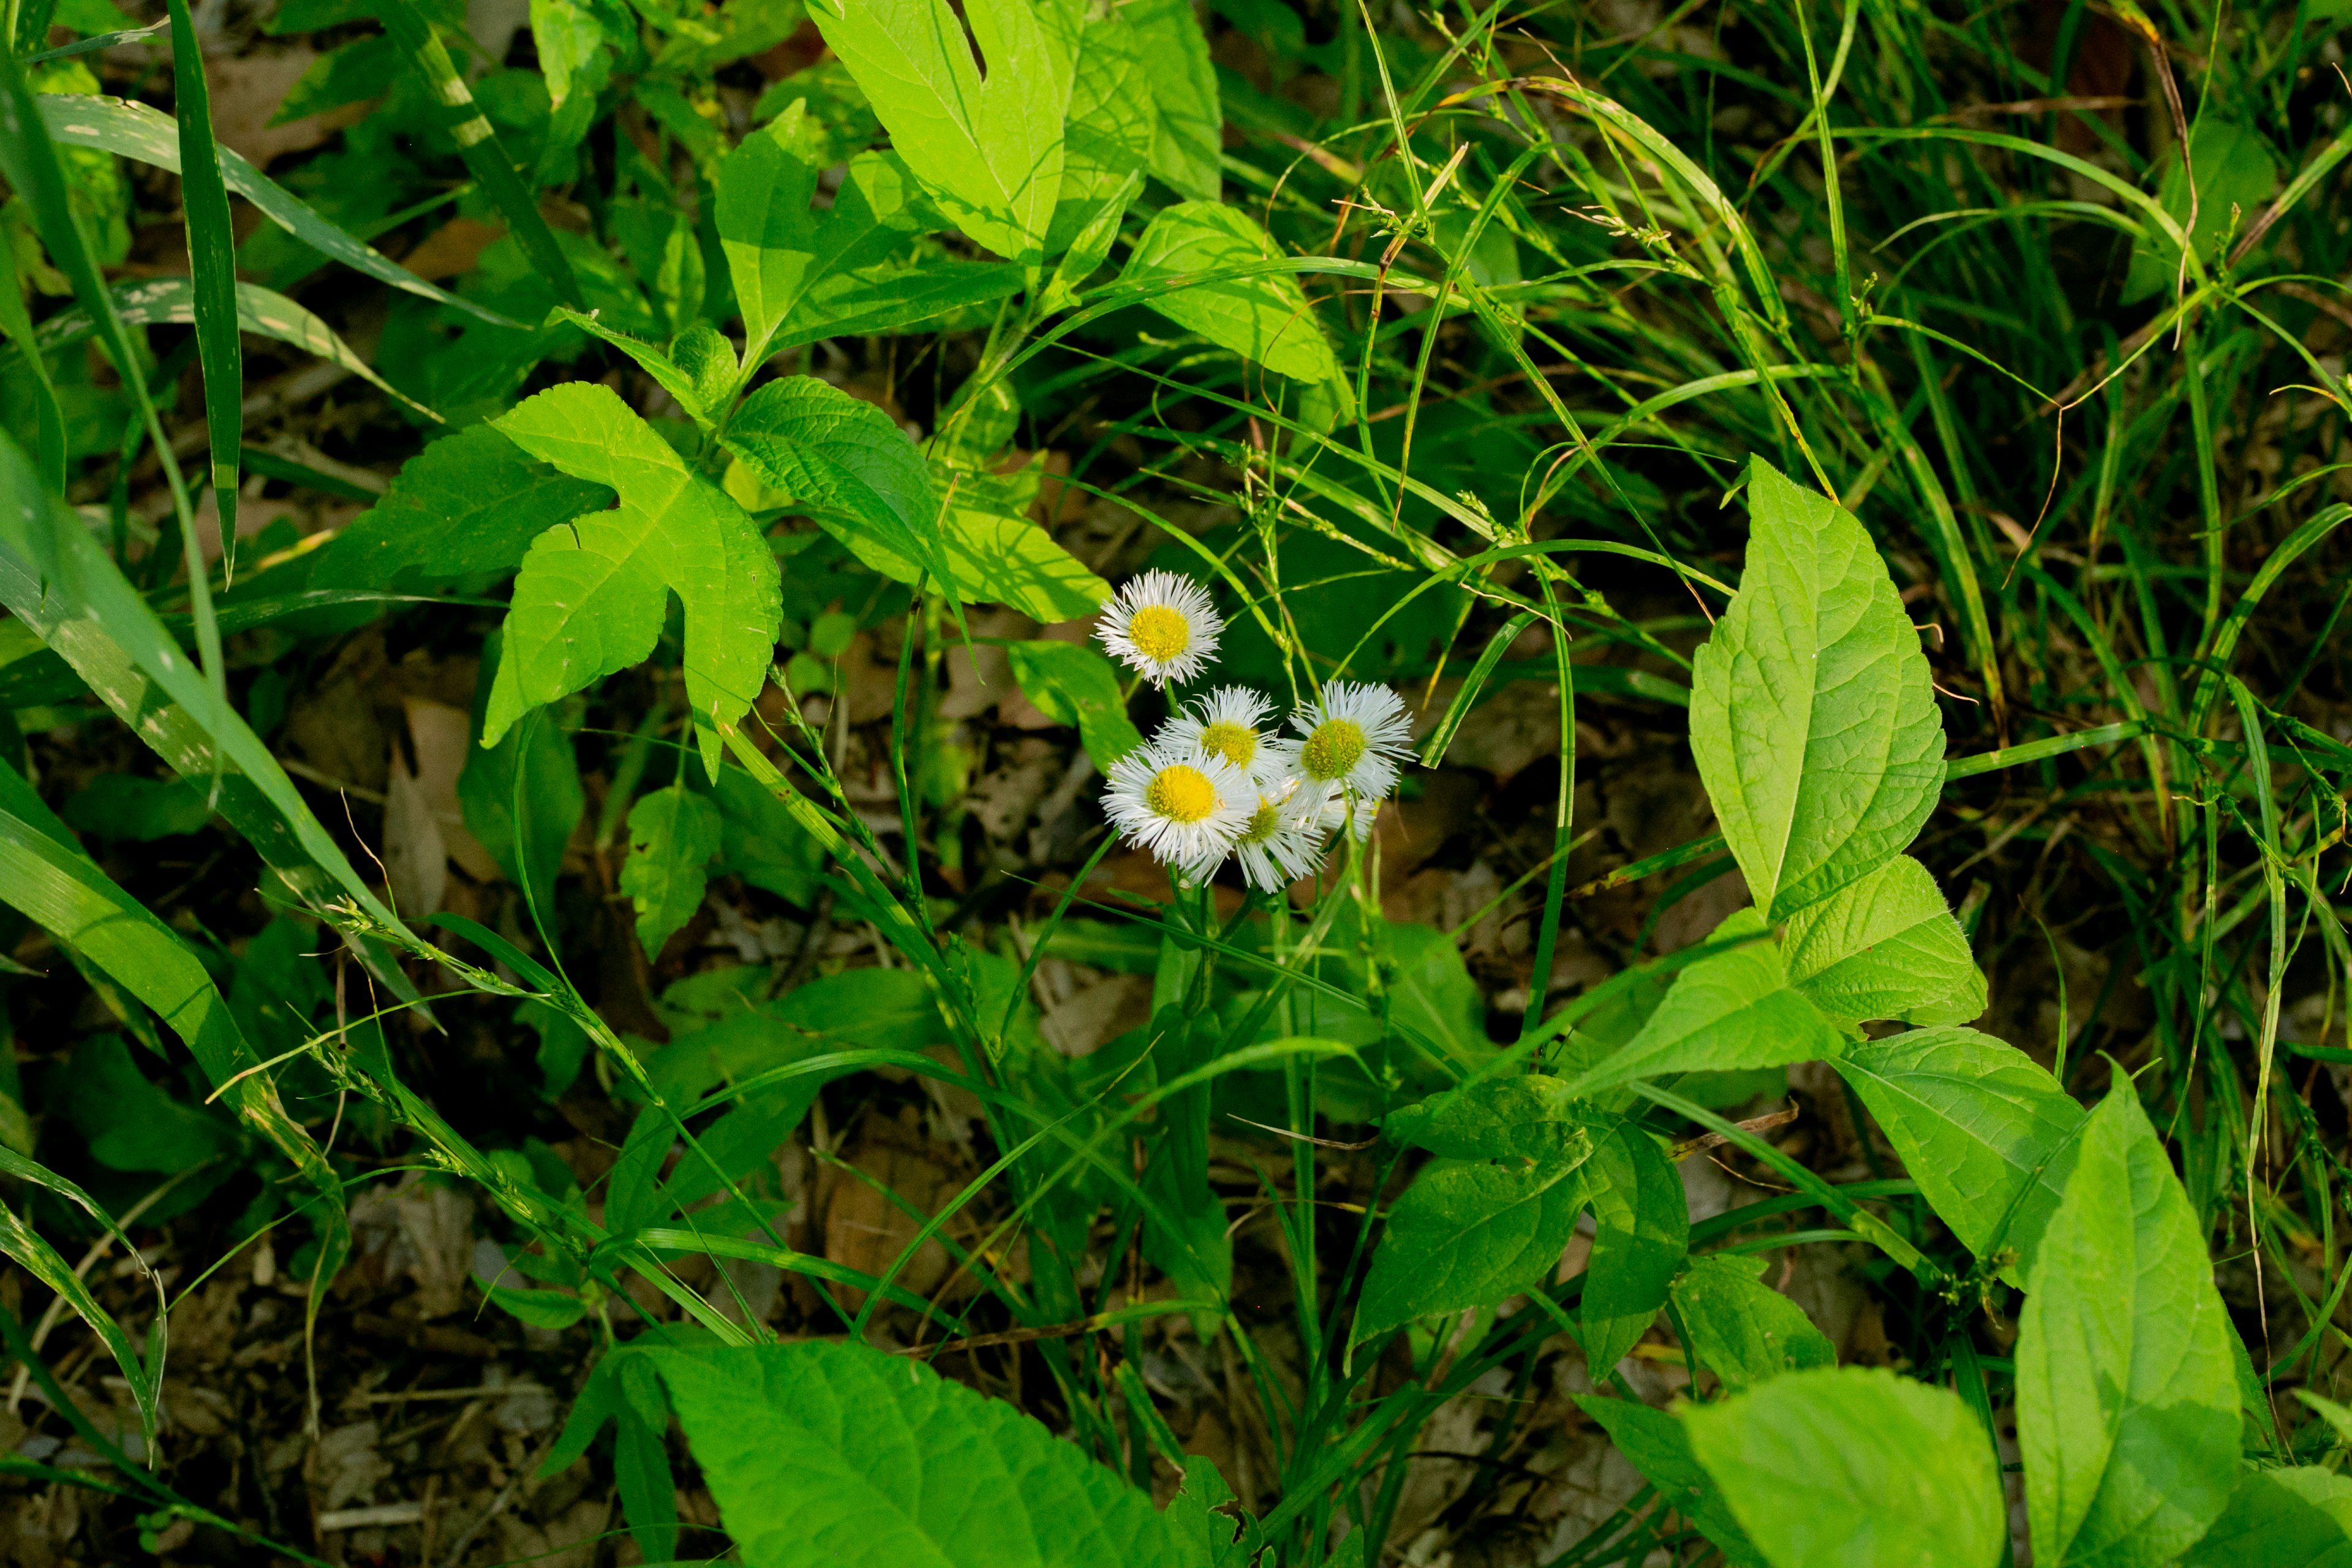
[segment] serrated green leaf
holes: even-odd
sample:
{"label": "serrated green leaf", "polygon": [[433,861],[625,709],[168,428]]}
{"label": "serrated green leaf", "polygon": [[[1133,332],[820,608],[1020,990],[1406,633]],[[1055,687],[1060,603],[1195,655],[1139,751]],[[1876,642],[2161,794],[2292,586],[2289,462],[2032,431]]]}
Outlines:
{"label": "serrated green leaf", "polygon": [[1688,1203],[1680,1175],[1654,1137],[1632,1120],[1621,1120],[1594,1140],[1594,1155],[1588,1173],[1595,1229],[1579,1313],[1586,1359],[1599,1379],[1628,1354],[1654,1321],[1687,1254],[1689,1221]]}
{"label": "serrated green leaf", "polygon": [[1210,201],[1176,203],[1156,216],[1134,248],[1120,281],[1130,286],[1168,280],[1139,301],[1191,331],[1293,380],[1315,384],[1334,380],[1340,374],[1336,359],[1295,276],[1273,270],[1197,282],[1174,280],[1255,268],[1282,259],[1270,237],[1244,211]]}
{"label": "serrated green leaf", "polygon": [[1966,937],[1928,870],[1909,856],[1897,857],[1829,897],[1790,916],[1782,945],[1791,984],[1832,1019],[1849,1023],[1897,1019],[1921,1026],[1967,1023],[1983,1014],[1988,1001],[1985,978],[1974,962]]}
{"label": "serrated green leaf", "polygon": [[1052,720],[1078,727],[1087,754],[1106,776],[1117,760],[1142,744],[1142,737],[1128,717],[1116,670],[1106,658],[1090,647],[1057,641],[1037,640],[1012,644],[1007,650],[1013,676],[1029,700]]}
{"label": "serrated green leaf", "polygon": [[1788,983],[1781,953],[1754,910],[1738,911],[1717,927],[1709,941],[1755,934],[1759,940],[1697,960],[1677,973],[1664,997],[1631,1041],[1576,1079],[1572,1092],[1585,1098],[1601,1089],[1664,1073],[1764,1068],[1838,1057],[1847,1043],[1834,1025]]}
{"label": "serrated green leaf", "polygon": [[1672,1285],[1671,1298],[1702,1363],[1716,1373],[1727,1390],[1736,1393],[1789,1373],[1836,1364],[1835,1348],[1794,1301],[1759,1282],[1766,1260],[1748,1255],[1717,1254],[1694,1259]]}
{"label": "serrated green leaf", "polygon": [[1420,1147],[1444,1158],[1461,1160],[1583,1160],[1592,1154],[1595,1143],[1585,1129],[1590,1109],[1570,1098],[1562,1080],[1546,1076],[1492,1077],[1391,1112],[1382,1130],[1391,1142]]}
{"label": "serrated green leaf", "polygon": [[1662,1500],[1699,1530],[1723,1553],[1727,1561],[1742,1568],[1766,1568],[1766,1561],[1749,1542],[1714,1482],[1694,1455],[1685,1426],[1672,1415],[1617,1398],[1590,1395],[1576,1397],[1577,1405],[1605,1429],[1620,1454],[1658,1490]]}
{"label": "serrated green leaf", "polygon": [[2001,1560],[2008,1525],[1990,1442],[1979,1418],[1957,1395],[1875,1369],[1847,1368],[1790,1373],[1738,1398],[1686,1409],[1682,1416],[1694,1451],[1757,1548],[1774,1568],[1990,1568]]}
{"label": "serrated green leaf", "polygon": [[2179,1561],[2185,1568],[2352,1568],[2352,1479],[2315,1466],[2270,1469],[2242,1464],[2227,1507],[2210,1530]]}
{"label": "serrated green leaf", "polygon": [[1834,501],[1798,488],[1760,458],[1753,458],[1747,489],[1751,528],[1741,589],[1695,658],[1690,731],[1694,757],[1755,904],[1773,923],[1861,879],[1906,847],[1932,808],[1944,781],[1944,741],[1926,660],[1883,562],[1859,522]]}
{"label": "serrated green leaf", "polygon": [[945,1380],[918,1361],[849,1344],[811,1341],[727,1350],[657,1349],[640,1352],[659,1371],[727,1531],[751,1568],[1016,1568],[1045,1564],[1118,1563],[1124,1568],[1191,1568],[1150,1499],[1013,1407]]}
{"label": "serrated green leaf", "polygon": [[1150,161],[1150,172],[1187,199],[1213,202],[1222,195],[1223,120],[1216,70],[1192,0],[1131,0],[1120,13],[1142,38],[1151,65],[1150,84],[1158,113],[1158,128]]}
{"label": "serrated green leaf", "polygon": [[523,561],[505,626],[504,650],[485,717],[483,743],[494,744],[525,710],[558,700],[648,657],[660,631],[668,594],[675,591],[684,606],[686,695],[707,770],[717,776],[721,730],[746,713],[764,682],[781,619],[781,584],[774,556],[740,507],[693,470],[608,387],[572,382],[530,398],[492,424],[526,452],[572,476],[611,487],[620,498],[616,510],[587,513],[541,534]]}
{"label": "serrated green leaf", "polygon": [[657,956],[664,942],[698,911],[707,887],[706,867],[720,847],[720,823],[718,809],[707,797],[677,784],[644,795],[631,808],[628,818],[630,841],[627,858],[618,879],[619,890],[631,897],[637,915],[636,931],[649,959]]}
{"label": "serrated green leaf", "polygon": [[1416,1319],[1491,1305],[1544,1281],[1559,1262],[1586,1199],[1581,1154],[1540,1163],[1528,1160],[1498,1164],[1434,1161],[1393,1205],[1366,1280],[1349,1342],[1352,1345],[1374,1342]]}
{"label": "serrated green leaf", "polygon": [[[847,67],[891,134],[894,148],[933,192],[955,225],[978,245],[1023,266],[1040,263],[1064,170],[1063,129],[1073,85],[1075,45],[1071,22],[1051,0],[971,0],[961,19],[941,0],[817,0],[813,12],[826,42]],[[971,48],[975,41],[987,66],[984,80]]]}
{"label": "serrated green leaf", "polygon": [[2025,1281],[2077,1156],[2076,1137],[2085,1114],[2051,1075],[2013,1047],[1972,1029],[1948,1027],[1913,1031],[1852,1046],[1834,1065],[1871,1111],[1934,1209],[1963,1244],[1981,1258],[1996,1247],[2017,1255],[2000,1272],[2014,1284]]}
{"label": "serrated green leaf", "polygon": [[2087,1563],[2126,1568],[2168,1563],[2204,1534],[2228,1504],[2242,1423],[2226,1310],[2215,1288],[2203,1231],[2127,1077],[2117,1084],[2089,1119],[2062,1201],[2045,1230],[2029,1284],[2015,1353],[2020,1446],[2025,1463],[2027,1508],[2037,1568]]}

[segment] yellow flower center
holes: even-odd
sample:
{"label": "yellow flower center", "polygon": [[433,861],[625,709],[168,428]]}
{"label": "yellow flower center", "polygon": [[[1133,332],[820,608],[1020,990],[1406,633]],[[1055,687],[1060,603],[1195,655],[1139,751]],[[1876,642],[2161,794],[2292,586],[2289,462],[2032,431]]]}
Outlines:
{"label": "yellow flower center", "polygon": [[1186,764],[1175,764],[1159,771],[1145,792],[1145,805],[1159,816],[1181,824],[1192,824],[1204,820],[1215,812],[1219,804],[1215,787],[1203,773]]}
{"label": "yellow flower center", "polygon": [[1155,663],[1168,663],[1182,655],[1192,641],[1192,628],[1182,613],[1165,605],[1150,605],[1137,609],[1129,618],[1127,634],[1136,647]]}
{"label": "yellow flower center", "polygon": [[1222,756],[1237,766],[1247,767],[1251,762],[1258,744],[1258,738],[1253,731],[1236,723],[1219,721],[1204,725],[1198,741],[1203,751],[1213,755]]}
{"label": "yellow flower center", "polygon": [[1299,753],[1301,766],[1307,775],[1318,782],[1328,782],[1345,777],[1362,758],[1368,747],[1364,731],[1359,724],[1347,719],[1330,719],[1317,728],[1306,742]]}
{"label": "yellow flower center", "polygon": [[1260,844],[1270,840],[1280,826],[1279,813],[1274,804],[1263,800],[1240,837],[1239,842],[1245,844]]}

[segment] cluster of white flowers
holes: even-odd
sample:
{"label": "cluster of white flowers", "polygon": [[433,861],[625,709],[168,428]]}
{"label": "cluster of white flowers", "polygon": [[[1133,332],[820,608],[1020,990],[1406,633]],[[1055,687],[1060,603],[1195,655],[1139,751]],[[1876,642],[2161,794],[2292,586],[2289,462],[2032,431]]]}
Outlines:
{"label": "cluster of white flowers", "polygon": [[[1109,820],[1129,840],[1194,881],[1205,880],[1229,854],[1237,858],[1251,886],[1269,892],[1316,870],[1332,832],[1349,826],[1360,840],[1369,836],[1379,805],[1393,788],[1412,736],[1402,700],[1385,686],[1337,680],[1290,719],[1295,737],[1270,727],[1275,703],[1246,687],[1222,687],[1181,710],[1142,746],[1113,764],[1103,800]],[[1191,680],[1208,668],[1223,626],[1202,587],[1179,574],[1152,571],[1130,581],[1105,609],[1096,635],[1110,654],[1161,688]]]}

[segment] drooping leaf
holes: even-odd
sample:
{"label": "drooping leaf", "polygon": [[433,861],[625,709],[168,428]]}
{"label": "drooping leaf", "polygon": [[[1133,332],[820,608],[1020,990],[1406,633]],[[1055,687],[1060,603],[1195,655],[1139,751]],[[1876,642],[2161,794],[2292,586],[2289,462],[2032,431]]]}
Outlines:
{"label": "drooping leaf", "polygon": [[1197,1568],[1179,1556],[1172,1535],[1147,1497],[1015,1408],[941,1378],[919,1362],[850,1344],[810,1341],[726,1350],[657,1349],[642,1352],[658,1370],[728,1531],[750,1568],[1011,1568],[1016,1564],[1117,1563],[1125,1568]]}
{"label": "drooping leaf", "polygon": [[774,556],[740,506],[695,472],[607,387],[572,382],[539,394],[492,423],[517,446],[570,475],[611,487],[620,498],[616,510],[584,514],[541,533],[523,560],[505,627],[505,644],[484,721],[483,743],[494,745],[525,710],[560,699],[649,656],[661,627],[669,592],[684,605],[686,696],[707,769],[716,776],[723,727],[742,717],[762,687],[781,619],[781,587]]}
{"label": "drooping leaf", "polygon": [[115,1362],[132,1395],[146,1442],[152,1447],[155,1440],[169,1327],[162,1284],[114,1219],[78,1185],[5,1147],[0,1147],[0,1173],[47,1189],[85,1212],[118,1240],[155,1286],[157,1305],[144,1358],[115,1318],[100,1303],[79,1274],[35,1230],[5,1205],[0,1205],[0,1252],[52,1291],[87,1323]]}
{"label": "drooping leaf", "polygon": [[1790,916],[1783,947],[1791,984],[1831,1017],[1847,1023],[1896,1019],[1918,1025],[1958,1025],[1981,1016],[1988,1003],[1985,978],[1974,962],[1965,936],[1927,869],[1910,856],[1899,856],[1836,893]]}
{"label": "drooping leaf", "polygon": [[1876,1369],[1845,1368],[1794,1373],[1728,1401],[1685,1409],[1683,1418],[1693,1450],[1759,1552],[1776,1568],[1990,1568],[2001,1560],[2007,1523],[1991,1443],[1977,1415],[1955,1394]]}
{"label": "drooping leaf", "polygon": [[1831,500],[1800,489],[1757,458],[1749,465],[1750,537],[1740,590],[1695,658],[1690,731],[1694,757],[1752,898],[1768,921],[1777,922],[1866,875],[1906,847],[1931,809],[1943,783],[1944,741],[1927,662],[1883,562],[1858,521]]}
{"label": "drooping leaf", "polygon": [[2020,1445],[2025,1463],[2027,1507],[2037,1568],[2093,1563],[2127,1568],[2168,1563],[2202,1536],[2229,1503],[2242,1422],[2225,1310],[2214,1284],[2204,1233],[2127,1077],[2117,1085],[2088,1119],[2063,1199],[2043,1234],[2021,1316],[2016,1354]]}
{"label": "drooping leaf", "polygon": [[1621,1120],[1596,1139],[1588,1177],[1596,1229],[1579,1310],[1588,1366],[1600,1377],[1625,1356],[1654,1321],[1688,1252],[1689,1206],[1680,1175],[1654,1137],[1631,1120]]}
{"label": "drooping leaf", "polygon": [[1727,1389],[1736,1393],[1789,1373],[1836,1364],[1835,1348],[1793,1300],[1759,1282],[1765,1261],[1751,1256],[1717,1254],[1693,1259],[1673,1284],[1671,1297],[1700,1361],[1717,1374]]}
{"label": "drooping leaf", "polygon": [[618,879],[619,889],[632,898],[637,917],[636,930],[649,959],[658,955],[663,943],[698,911],[706,889],[706,867],[719,849],[720,820],[717,807],[704,795],[676,784],[643,796],[631,807],[628,818],[630,850]]}
{"label": "drooping leaf", "polygon": [[2352,1568],[2352,1479],[2317,1466],[2270,1469],[2242,1463],[2225,1510],[2207,1532],[2179,1561],[2186,1568]]}
{"label": "drooping leaf", "polygon": [[[1121,280],[1126,285],[1157,284],[1139,301],[1189,331],[1290,379],[1313,384],[1338,377],[1339,366],[1295,275],[1268,267],[1282,258],[1269,237],[1244,211],[1213,202],[1193,200],[1162,209],[1136,245]],[[1192,278],[1254,268],[1252,274],[1190,282]]]}
{"label": "drooping leaf", "polygon": [[1780,948],[1763,932],[1763,923],[1753,910],[1736,912],[1716,929],[1709,941],[1753,935],[1759,939],[1696,961],[1676,973],[1666,995],[1631,1041],[1588,1070],[1572,1088],[1580,1098],[1604,1088],[1668,1072],[1712,1071],[1773,1067],[1799,1061],[1834,1058],[1845,1047],[1845,1037],[1808,999],[1788,984]]}
{"label": "drooping leaf", "polygon": [[1577,1397],[1578,1406],[1602,1426],[1622,1456],[1656,1489],[1662,1500],[1693,1524],[1738,1568],[1767,1568],[1766,1560],[1749,1541],[1715,1484],[1695,1456],[1684,1424],[1670,1415],[1619,1398],[1588,1395]]}
{"label": "drooping leaf", "polygon": [[1416,1319],[1495,1304],[1544,1280],[1558,1265],[1585,1202],[1586,1185],[1580,1155],[1542,1163],[1520,1160],[1499,1164],[1438,1160],[1427,1165],[1392,1207],[1368,1274],[1349,1340],[1350,1345],[1374,1342]]}
{"label": "drooping leaf", "polygon": [[[1049,0],[972,0],[961,20],[942,0],[817,0],[813,12],[826,42],[845,65],[889,131],[895,150],[937,195],[952,220],[974,243],[1024,266],[1041,262],[1064,168],[1063,128],[1073,84],[1075,44],[1069,19]],[[986,63],[985,79],[971,49],[974,42]]]}
{"label": "drooping leaf", "polygon": [[1013,643],[1007,651],[1013,678],[1030,701],[1055,721],[1076,726],[1088,756],[1106,776],[1115,761],[1142,744],[1142,738],[1128,716],[1116,673],[1107,658],[1089,647],[1050,639]]}
{"label": "drooping leaf", "polygon": [[1150,172],[1183,196],[1195,201],[1216,202],[1221,193],[1223,119],[1215,68],[1191,0],[1132,0],[1120,13],[1143,40],[1151,68],[1149,79],[1158,111],[1158,128],[1150,160]]}
{"label": "drooping leaf", "polygon": [[1970,1029],[1948,1027],[1917,1030],[1852,1046],[1834,1065],[1867,1106],[1939,1217],[1979,1258],[1996,1247],[2016,1254],[2001,1273],[2016,1284],[2028,1279],[2046,1227],[2056,1210],[2078,1152],[2076,1139],[2085,1113],[2047,1072],[2013,1047]]}
{"label": "drooping leaf", "polygon": [[[597,1363],[537,1475],[548,1479],[580,1460],[607,1422],[615,1425],[614,1477],[625,1514],[641,1553],[648,1563],[668,1562],[675,1556],[677,1529],[674,1486],[665,1446],[670,1416],[658,1377],[645,1362],[641,1347],[606,1355]],[[656,1327],[652,1335],[669,1331]]]}

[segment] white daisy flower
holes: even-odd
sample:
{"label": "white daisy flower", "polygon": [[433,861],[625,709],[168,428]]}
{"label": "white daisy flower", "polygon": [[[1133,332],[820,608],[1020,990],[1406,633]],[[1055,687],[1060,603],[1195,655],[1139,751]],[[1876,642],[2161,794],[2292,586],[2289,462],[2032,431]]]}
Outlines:
{"label": "white daisy flower", "polygon": [[1187,576],[1163,571],[1150,571],[1130,580],[1104,609],[1095,635],[1111,655],[1163,689],[1171,681],[1187,682],[1199,674],[1215,651],[1223,625],[1203,587]]}
{"label": "white daisy flower", "polygon": [[1320,862],[1327,834],[1327,816],[1333,791],[1329,786],[1307,786],[1291,778],[1271,790],[1260,790],[1257,806],[1235,844],[1234,852],[1251,886],[1271,893],[1315,871]]}
{"label": "white daisy flower", "polygon": [[1129,842],[1195,879],[1205,877],[1226,854],[1250,821],[1259,794],[1247,773],[1224,759],[1180,743],[1164,733],[1114,763],[1103,798],[1107,816]]}
{"label": "white daisy flower", "polygon": [[1161,732],[1177,741],[1224,759],[1249,773],[1263,788],[1272,789],[1284,776],[1279,739],[1263,732],[1273,706],[1269,698],[1245,688],[1226,686],[1173,715]]}
{"label": "white daisy flower", "polygon": [[1324,689],[1323,697],[1295,713],[1291,723],[1302,738],[1284,742],[1285,765],[1308,785],[1328,784],[1374,805],[1393,789],[1398,776],[1397,762],[1410,751],[1411,729],[1402,700],[1387,686],[1335,680]]}

